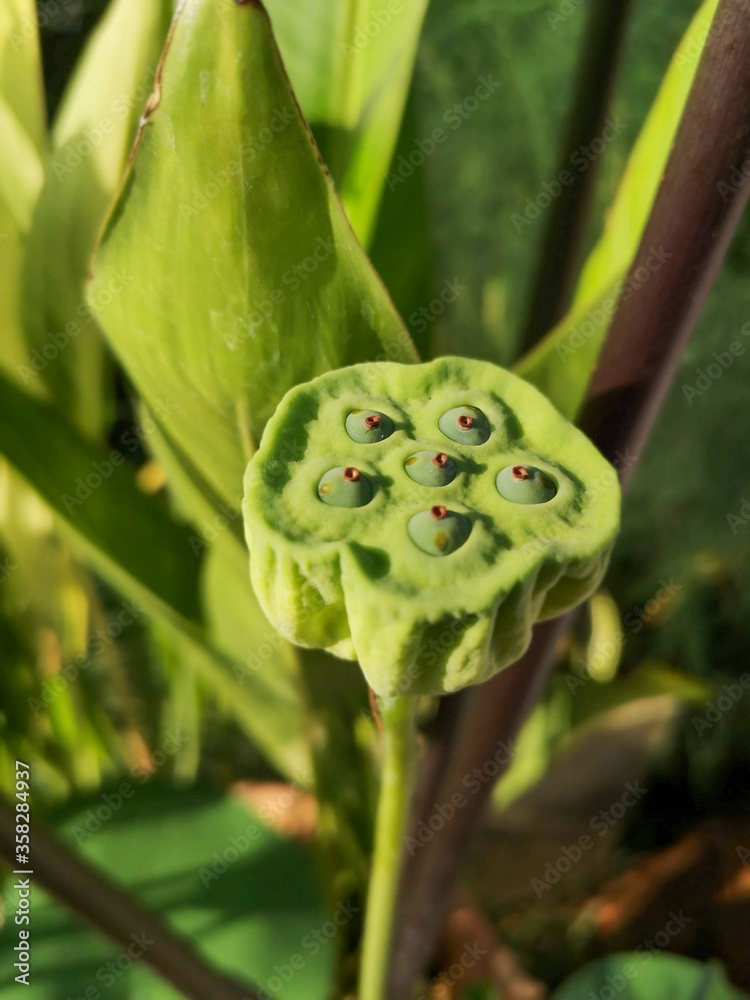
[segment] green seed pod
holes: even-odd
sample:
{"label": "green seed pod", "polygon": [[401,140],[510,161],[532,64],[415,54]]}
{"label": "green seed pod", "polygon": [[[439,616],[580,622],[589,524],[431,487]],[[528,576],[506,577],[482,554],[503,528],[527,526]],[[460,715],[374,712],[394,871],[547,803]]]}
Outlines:
{"label": "green seed pod", "polygon": [[467,517],[462,514],[447,510],[444,506],[440,505],[414,515],[409,521],[407,527],[408,533],[415,545],[425,553],[435,556],[448,556],[462,546],[471,533],[471,523]]}
{"label": "green seed pod", "polygon": [[[564,612],[589,596],[600,583],[619,523],[619,489],[615,472],[583,434],[561,416],[540,392],[514,375],[486,362],[447,357],[422,365],[371,363],[331,372],[292,389],[280,403],[246,472],[244,511],[253,586],[269,619],[289,640],[358,661],[377,694],[441,694],[484,681],[525,652],[534,622]],[[446,428],[453,434],[450,460],[460,473],[439,488],[438,518],[412,473],[444,452]],[[352,437],[347,421],[355,413],[389,415],[394,431],[376,447]],[[509,502],[504,494],[505,470],[523,466],[543,502]],[[338,506],[338,495],[362,498],[368,490],[363,506]],[[464,431],[457,426],[460,416],[472,417],[472,426]],[[360,472],[356,483],[343,479],[347,468]],[[546,497],[545,477],[553,484],[554,494]]]}
{"label": "green seed pod", "polygon": [[458,443],[476,446],[483,444],[487,441],[490,435],[490,425],[484,413],[472,406],[460,406],[453,408],[441,416],[438,423],[440,429],[448,438]]}
{"label": "green seed pod", "polygon": [[345,424],[347,433],[352,440],[358,443],[365,444],[377,443],[390,437],[394,431],[394,424],[390,417],[383,413],[375,410],[369,410],[355,409],[347,415]]}
{"label": "green seed pod", "polygon": [[557,494],[557,488],[550,475],[540,469],[533,466],[521,465],[507,466],[497,475],[496,482],[498,491],[502,497],[511,502],[519,504],[539,504],[548,502]]}
{"label": "green seed pod", "polygon": [[372,488],[368,479],[360,473],[358,469],[351,467],[331,469],[322,476],[318,484],[317,491],[319,499],[331,506],[352,508],[365,506],[372,498]]}
{"label": "green seed pod", "polygon": [[452,459],[445,453],[430,451],[422,451],[409,456],[406,461],[404,467],[408,476],[421,485],[429,487],[441,487],[449,484],[455,479],[457,472],[456,466]]}

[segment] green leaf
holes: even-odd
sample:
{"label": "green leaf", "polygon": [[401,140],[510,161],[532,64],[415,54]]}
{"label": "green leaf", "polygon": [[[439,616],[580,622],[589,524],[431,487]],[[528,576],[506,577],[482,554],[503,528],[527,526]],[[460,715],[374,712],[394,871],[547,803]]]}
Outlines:
{"label": "green leaf", "polygon": [[653,1000],[667,996],[672,1000],[743,1000],[745,995],[728,984],[720,966],[703,964],[693,960],[671,955],[642,952],[616,954],[589,964],[570,978],[555,992],[553,1000],[575,1000],[592,995],[599,996],[611,992],[622,1000]]}
{"label": "green leaf", "polygon": [[18,289],[21,275],[25,237],[30,223],[34,205],[43,181],[44,133],[44,115],[40,58],[35,5],[34,0],[9,0],[0,7],[0,174],[0,329],[2,333],[0,363],[6,370],[13,371],[27,359],[20,321]]}
{"label": "green leaf", "polygon": [[[171,440],[186,453],[220,499],[234,502],[249,457],[279,399],[291,386],[329,369],[379,356],[415,360],[414,348],[382,286],[353,235],[291,93],[264,11],[255,2],[240,5],[188,0],[180,8],[162,66],[158,94],[141,131],[136,156],[103,237],[95,264],[90,298],[112,345],[147,404],[167,393],[180,401],[184,413],[163,423]],[[118,274],[133,276],[127,293],[105,302],[101,293]]]}
{"label": "green leaf", "polygon": [[[58,818],[59,833],[80,851],[84,858],[126,889],[188,943],[209,965],[238,980],[253,981],[281,1000],[306,1000],[330,995],[338,936],[327,934],[329,917],[321,901],[310,857],[294,844],[278,838],[240,804],[203,789],[176,789],[164,784],[145,783],[139,774],[101,796],[78,802]],[[93,995],[119,1000],[180,1000],[176,991],[80,921],[35,886],[32,899],[33,945],[33,995],[36,1000],[52,1000]],[[13,945],[17,943],[17,928],[10,924],[0,940],[0,998],[18,997],[20,988],[13,980]],[[163,754],[168,758],[180,735],[164,743]]]}
{"label": "green leaf", "polygon": [[303,112],[315,132],[353,228],[364,245],[369,245],[381,194],[399,130],[427,0],[337,0],[322,0],[306,5],[303,16],[294,0],[270,0],[268,7],[280,49]]}
{"label": "green leaf", "polygon": [[[84,283],[94,244],[108,208],[120,184],[137,123],[150,92],[171,14],[171,0],[115,0],[91,37],[64,96],[52,133],[52,156],[29,235],[23,290],[24,329],[34,364],[27,379],[41,382],[75,422],[92,435],[100,434],[107,404],[102,391],[107,361],[99,329],[85,303]],[[128,294],[129,277],[125,272],[101,291],[100,295]]]}
{"label": "green leaf", "polygon": [[[233,675],[234,661],[226,651],[213,647],[199,625],[202,615],[199,593],[201,562],[187,530],[175,522],[157,500],[142,493],[120,454],[101,450],[69,425],[52,404],[35,401],[0,372],[0,451],[57,515],[76,551],[116,588],[137,601],[148,615],[156,617],[190,647],[197,667],[221,709],[233,716],[273,763],[292,775],[308,773],[309,767],[300,699],[286,669],[279,669],[275,649],[265,659],[266,670],[242,670],[239,680]],[[250,623],[263,620],[254,600],[240,608]]]}
{"label": "green leaf", "polygon": [[0,93],[0,133],[3,139],[0,149],[0,202],[20,232],[26,233],[29,228],[33,211],[43,180],[43,169],[42,162],[30,136]]}
{"label": "green leaf", "polygon": [[0,373],[0,451],[69,528],[80,546],[103,576],[124,592],[156,602],[189,619],[199,620],[198,582],[200,563],[189,546],[187,532],[173,521],[157,500],[140,491],[121,453],[107,452],[87,440],[68,424],[52,404],[35,400]]}
{"label": "green leaf", "polygon": [[[187,540],[195,553],[205,553],[201,587],[207,634],[212,644],[230,658],[235,682],[247,690],[252,709],[251,730],[257,743],[264,748],[270,759],[280,762],[285,773],[304,783],[310,779],[310,761],[307,745],[301,736],[309,726],[303,712],[297,651],[273,629],[261,611],[249,579],[247,551],[242,534],[241,499],[239,493],[233,503],[222,503],[208,491],[186,455],[178,450],[164,433],[159,421],[146,411],[142,426],[148,429],[147,440],[165,469],[178,509],[196,526]],[[173,639],[181,648],[186,645],[177,634]]]}
{"label": "green leaf", "polygon": [[[571,311],[542,341],[515,365],[515,372],[533,383],[550,398],[566,417],[573,419],[580,405],[620,293],[624,290],[628,269],[636,253],[669,156],[675,135],[694,79],[702,49],[718,0],[705,0],[678,47],[647,119],[631,154],[614,202],[608,214],[603,234],[586,261]],[[658,263],[662,248],[653,248],[654,259]]]}
{"label": "green leaf", "polygon": [[45,148],[45,119],[43,87],[36,7],[34,0],[5,0],[0,9],[0,93],[10,112],[23,128],[37,153],[41,156]]}

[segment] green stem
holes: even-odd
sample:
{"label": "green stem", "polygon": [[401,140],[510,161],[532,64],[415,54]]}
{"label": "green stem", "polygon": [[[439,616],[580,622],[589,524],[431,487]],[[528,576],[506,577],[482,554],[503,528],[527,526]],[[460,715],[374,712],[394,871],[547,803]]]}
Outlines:
{"label": "green stem", "polygon": [[382,701],[381,712],[384,734],[384,758],[377,818],[375,848],[368,895],[358,1000],[386,1000],[390,955],[406,831],[412,794],[416,757],[415,697],[404,695]]}

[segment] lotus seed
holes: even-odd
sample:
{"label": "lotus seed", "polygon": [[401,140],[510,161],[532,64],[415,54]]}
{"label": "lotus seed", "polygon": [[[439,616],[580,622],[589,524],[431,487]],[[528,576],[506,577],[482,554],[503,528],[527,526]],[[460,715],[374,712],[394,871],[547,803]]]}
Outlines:
{"label": "lotus seed", "polygon": [[[615,474],[593,445],[532,386],[487,362],[443,357],[420,366],[377,361],[329,372],[291,390],[271,418],[247,471],[244,511],[253,586],[269,619],[291,640],[359,663],[375,693],[444,694],[484,681],[524,653],[535,621],[559,615],[593,593],[602,577],[619,522],[619,491]],[[444,645],[434,638],[444,633],[451,639]],[[414,675],[414,662],[427,666]]]}
{"label": "lotus seed", "polygon": [[410,456],[405,463],[405,470],[410,478],[421,485],[429,487],[440,487],[451,483],[456,477],[457,469],[453,460],[446,453],[429,451],[422,451]]}
{"label": "lotus seed", "polygon": [[438,421],[439,428],[447,437],[456,442],[472,446],[477,446],[485,443],[490,435],[490,427],[486,416],[477,408],[470,406],[460,406],[452,409],[443,414]]}
{"label": "lotus seed", "polygon": [[379,442],[391,436],[394,431],[393,421],[385,414],[378,411],[357,409],[350,412],[346,418],[345,425],[347,433],[351,439],[360,444],[370,444]]}
{"label": "lotus seed", "polygon": [[557,488],[551,477],[537,467],[517,465],[504,468],[498,475],[496,479],[497,490],[504,499],[517,504],[538,504],[545,503],[552,499],[557,493]]}
{"label": "lotus seed", "polygon": [[409,520],[407,527],[410,538],[421,551],[431,556],[448,556],[464,544],[471,532],[471,523],[467,517],[459,513],[447,510],[445,506],[433,506],[430,510],[418,513]]}
{"label": "lotus seed", "polygon": [[331,469],[325,473],[318,483],[318,495],[321,501],[331,506],[352,508],[365,506],[372,498],[373,492],[369,480],[357,469],[353,467]]}

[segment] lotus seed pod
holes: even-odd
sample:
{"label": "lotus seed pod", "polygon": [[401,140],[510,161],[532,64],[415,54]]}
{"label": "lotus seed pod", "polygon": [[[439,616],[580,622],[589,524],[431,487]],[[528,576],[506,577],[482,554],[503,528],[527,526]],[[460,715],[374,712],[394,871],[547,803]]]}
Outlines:
{"label": "lotus seed pod", "polygon": [[332,506],[353,508],[365,506],[372,498],[372,488],[368,479],[360,473],[358,469],[351,467],[331,469],[322,476],[317,488],[318,497],[325,503]]}
{"label": "lotus seed pod", "polygon": [[347,433],[355,442],[363,444],[370,444],[379,442],[386,439],[394,433],[394,422],[384,413],[372,410],[355,409],[347,415],[345,424]]}
{"label": "lotus seed pod", "polygon": [[436,505],[429,510],[418,513],[410,519],[407,526],[408,534],[415,545],[425,553],[435,556],[448,556],[464,544],[471,531],[471,522],[462,514],[447,510],[446,506]]}
{"label": "lotus seed pod", "polygon": [[[370,685],[381,695],[447,693],[487,679],[525,652],[534,622],[564,612],[589,596],[601,580],[619,523],[619,490],[616,473],[584,435],[561,416],[540,392],[511,373],[485,362],[442,357],[425,365],[371,363],[331,372],[292,389],[280,403],[246,472],[244,512],[252,581],[265,614],[282,634],[298,644],[325,649],[345,659],[358,660]],[[351,416],[386,415],[394,430],[377,444],[352,436]],[[446,455],[446,436],[456,476],[437,488],[426,486],[411,473],[451,468],[447,461],[432,465],[433,457]],[[505,496],[505,486],[536,492],[534,503]],[[340,505],[339,497],[367,497],[362,506]],[[459,417],[471,418],[471,427],[459,428]],[[514,468],[520,478],[505,483]]]}
{"label": "lotus seed pod", "polygon": [[405,463],[405,471],[410,478],[421,485],[429,487],[441,487],[450,483],[455,479],[457,472],[456,466],[452,459],[445,453],[429,451],[422,451],[410,456]]}
{"label": "lotus seed pod", "polygon": [[459,443],[474,446],[482,445],[487,441],[490,435],[490,428],[486,416],[478,408],[471,406],[459,406],[452,409],[442,415],[439,421],[439,429],[451,440]]}
{"label": "lotus seed pod", "polygon": [[506,467],[497,476],[496,483],[498,491],[502,497],[511,502],[521,504],[537,504],[549,502],[556,494],[557,489],[550,475],[532,466],[516,465]]}

